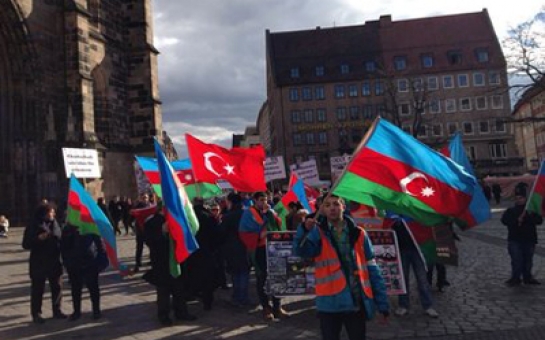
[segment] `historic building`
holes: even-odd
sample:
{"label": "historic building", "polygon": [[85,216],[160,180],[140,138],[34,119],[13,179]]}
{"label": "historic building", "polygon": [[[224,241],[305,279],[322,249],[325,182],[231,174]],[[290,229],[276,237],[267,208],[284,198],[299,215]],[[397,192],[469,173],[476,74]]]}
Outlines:
{"label": "historic building", "polygon": [[524,167],[527,172],[536,173],[539,169],[540,164],[545,158],[545,78],[542,79],[526,90],[520,99],[516,104],[513,111],[513,123],[515,130],[516,143],[524,159]]}
{"label": "historic building", "polygon": [[272,33],[266,30],[267,98],[259,116],[270,115],[269,137],[261,137],[270,141],[271,155],[283,155],[288,165],[314,157],[317,161],[322,179],[329,179],[330,157],[352,153],[376,116],[381,115],[434,148],[444,146],[455,132],[461,132],[469,156],[472,160],[479,175],[521,173],[522,161],[515,147],[513,130],[503,122],[511,115],[505,59],[486,9],[481,12],[397,21],[387,15],[358,26],[325,28],[317,27],[311,30]]}
{"label": "historic building", "polygon": [[62,147],[98,149],[102,180],[86,180],[87,189],[95,195],[104,195],[108,199],[113,195],[134,195],[136,185],[133,166],[134,154],[153,152],[153,137],[162,137],[162,120],[158,89],[157,68],[157,51],[153,46],[151,0],[6,0],[0,2],[0,155],[3,161],[0,170],[0,214],[6,214],[16,222],[26,222],[39,200],[45,198],[56,202],[61,208],[65,205],[68,187],[61,151]]}

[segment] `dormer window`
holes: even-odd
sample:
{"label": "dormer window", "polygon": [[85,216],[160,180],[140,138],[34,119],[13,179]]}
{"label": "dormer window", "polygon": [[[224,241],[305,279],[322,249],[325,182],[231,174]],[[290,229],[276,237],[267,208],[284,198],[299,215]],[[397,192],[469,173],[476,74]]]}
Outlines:
{"label": "dormer window", "polygon": [[489,55],[487,50],[485,49],[478,49],[475,51],[476,57],[478,62],[483,63],[485,63],[489,61]]}
{"label": "dormer window", "polygon": [[374,61],[369,61],[365,62],[365,70],[368,72],[374,72],[376,69],[376,65]]}
{"label": "dormer window", "polygon": [[341,64],[341,69],[340,67],[341,73],[342,74],[348,74],[350,70],[348,64]]}
{"label": "dormer window", "polygon": [[394,58],[394,67],[396,71],[398,71],[406,69],[407,65],[406,57],[402,56],[398,56]]}
{"label": "dormer window", "polygon": [[422,55],[421,58],[421,63],[423,68],[429,68],[433,67],[434,63],[433,56],[428,54],[429,55]]}
{"label": "dormer window", "polygon": [[293,67],[295,68],[291,68],[290,73],[291,78],[299,78],[300,76],[299,68],[297,67]]}
{"label": "dormer window", "polygon": [[448,61],[450,65],[458,65],[462,63],[462,53],[459,51],[449,51],[447,54]]}
{"label": "dormer window", "polygon": [[315,72],[316,76],[324,76],[325,72],[324,66],[316,66]]}

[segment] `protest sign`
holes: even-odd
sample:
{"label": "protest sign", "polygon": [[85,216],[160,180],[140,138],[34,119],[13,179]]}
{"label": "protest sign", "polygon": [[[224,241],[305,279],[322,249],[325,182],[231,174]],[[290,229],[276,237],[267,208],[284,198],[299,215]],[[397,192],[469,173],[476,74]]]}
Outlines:
{"label": "protest sign", "polygon": [[314,294],[315,287],[314,268],[314,264],[312,260],[299,257],[294,255],[292,245],[295,231],[286,231],[282,232],[268,232],[266,245],[267,253],[267,276],[266,291],[268,295],[279,296],[310,295]]}
{"label": "protest sign", "polygon": [[77,178],[100,178],[101,176],[100,170],[97,150],[93,149],[64,148],[62,149],[65,169],[67,178],[70,178],[72,173]]}

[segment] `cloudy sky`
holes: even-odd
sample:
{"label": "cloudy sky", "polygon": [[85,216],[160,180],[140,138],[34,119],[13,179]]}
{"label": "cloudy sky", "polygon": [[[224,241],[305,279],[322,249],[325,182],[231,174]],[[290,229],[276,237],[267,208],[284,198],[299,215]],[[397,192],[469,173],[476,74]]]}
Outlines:
{"label": "cloudy sky", "polygon": [[255,125],[258,112],[266,96],[265,71],[265,29],[273,32],[312,29],[317,26],[326,27],[364,24],[366,20],[377,20],[381,15],[390,14],[394,21],[398,20],[468,12],[477,12],[487,8],[497,34],[501,39],[511,27],[529,19],[538,12],[543,4],[542,0],[520,0],[516,3],[504,4],[497,0],[460,0],[454,1],[418,0],[370,0],[364,1],[346,0],[153,0],[155,46],[160,50],[159,63],[159,78],[160,94],[163,105],[163,127],[170,135],[180,156],[185,158],[187,154],[183,134],[188,132],[207,142],[231,147],[232,133],[243,133],[246,125]]}

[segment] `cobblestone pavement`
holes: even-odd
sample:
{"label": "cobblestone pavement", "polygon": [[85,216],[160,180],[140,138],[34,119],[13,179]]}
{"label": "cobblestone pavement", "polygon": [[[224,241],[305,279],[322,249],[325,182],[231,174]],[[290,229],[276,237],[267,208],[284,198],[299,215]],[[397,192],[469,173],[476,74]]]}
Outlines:
{"label": "cobblestone pavement", "polygon": [[[156,319],[155,290],[141,279],[141,272],[130,278],[121,279],[115,272],[109,271],[101,276],[103,318],[97,321],[91,320],[88,294],[84,295],[83,318],[75,322],[51,319],[49,293],[44,298],[44,315],[48,320],[43,326],[30,323],[29,304],[28,252],[21,249],[22,229],[13,229],[9,239],[0,239],[0,339],[173,339],[177,338],[192,339],[319,339],[318,323],[312,298],[296,298],[284,299],[285,308],[292,314],[291,318],[275,323],[263,322],[259,309],[245,310],[236,309],[228,304],[230,291],[217,290],[214,309],[206,313],[199,302],[190,303],[190,311],[198,316],[197,321],[177,323],[173,327],[161,328]],[[447,340],[462,339],[466,340],[545,339],[545,286],[523,286],[515,288],[506,288],[503,283],[509,276],[509,259],[506,248],[506,228],[498,222],[504,206],[494,209],[494,219],[473,230],[460,233],[462,240],[459,244],[460,256],[460,267],[448,267],[448,279],[452,285],[445,293],[433,292],[440,318],[431,319],[423,314],[416,294],[412,291],[412,309],[409,315],[402,318],[392,316],[387,324],[382,324],[378,320],[368,323],[368,339],[434,339]],[[135,242],[132,236],[118,237],[118,247],[123,260],[132,263]],[[537,278],[545,280],[545,247],[538,247],[534,261],[534,270]],[[68,285],[65,278],[63,309],[65,313],[71,313],[71,300]],[[540,227],[539,233],[543,240],[545,227]],[[392,299],[393,308],[398,301]]]}

